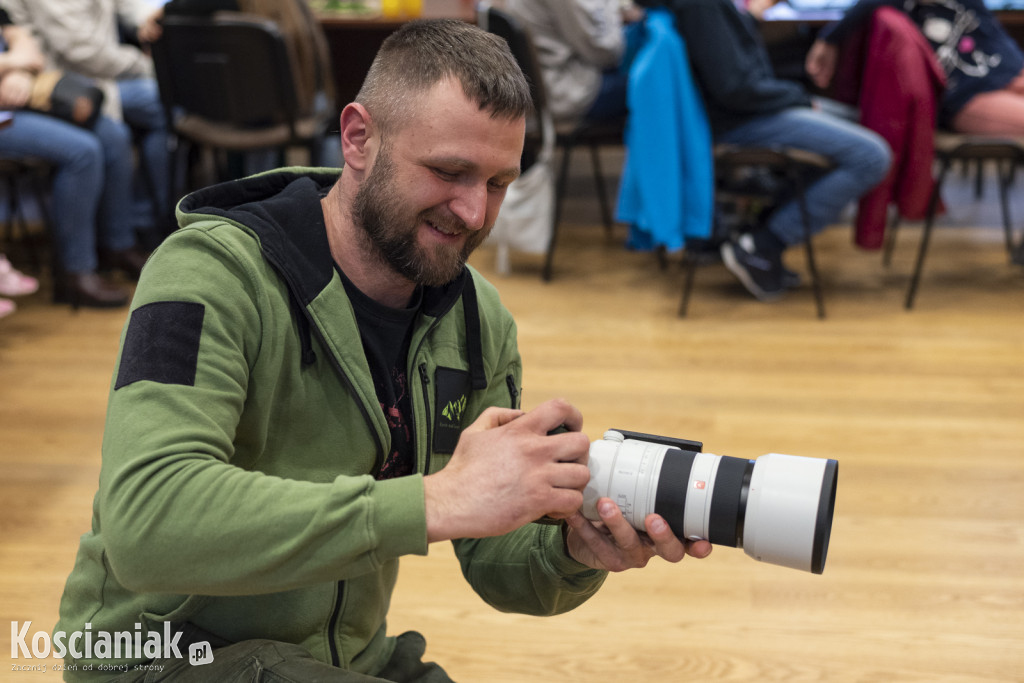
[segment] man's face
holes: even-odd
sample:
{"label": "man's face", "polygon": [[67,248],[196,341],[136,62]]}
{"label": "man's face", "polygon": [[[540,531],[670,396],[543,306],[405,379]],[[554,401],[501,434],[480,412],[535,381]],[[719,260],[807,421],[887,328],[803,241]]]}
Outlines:
{"label": "man's face", "polygon": [[466,97],[457,81],[445,81],[436,86],[421,99],[420,106],[405,125],[391,132],[378,150],[374,163],[357,192],[353,207],[353,221],[364,229],[371,249],[395,272],[412,283],[439,286],[456,278],[472,251],[484,241],[493,226],[508,185],[518,174],[524,133],[524,120],[494,119]]}

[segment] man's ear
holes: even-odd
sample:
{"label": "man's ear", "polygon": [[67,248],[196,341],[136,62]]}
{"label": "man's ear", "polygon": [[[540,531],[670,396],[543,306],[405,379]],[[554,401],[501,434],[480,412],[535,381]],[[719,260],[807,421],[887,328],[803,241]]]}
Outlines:
{"label": "man's ear", "polygon": [[369,113],[364,106],[358,103],[349,103],[342,111],[340,117],[340,132],[341,152],[345,162],[345,167],[358,171],[364,171],[369,168],[375,153],[376,142],[375,127]]}

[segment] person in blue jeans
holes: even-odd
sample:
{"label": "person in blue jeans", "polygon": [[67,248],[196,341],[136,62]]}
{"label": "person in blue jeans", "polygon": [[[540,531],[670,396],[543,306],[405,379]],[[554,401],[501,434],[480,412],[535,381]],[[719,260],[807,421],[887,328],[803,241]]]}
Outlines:
{"label": "person in blue jeans", "polygon": [[[811,233],[817,233],[839,218],[843,209],[878,184],[888,173],[892,154],[886,142],[874,132],[827,111],[797,82],[776,78],[753,16],[737,8],[731,0],[638,0],[640,5],[669,7],[674,13],[676,27],[686,44],[690,65],[704,101],[714,142],[764,146],[779,145],[805,150],[827,157],[833,167],[814,179],[805,190]],[[797,201],[787,201],[768,215],[753,231],[729,238],[720,246],[724,263],[757,299],[771,302],[800,281],[797,275],[784,267],[782,255],[787,248],[804,240],[803,221]]]}
{"label": "person in blue jeans", "polygon": [[46,114],[22,109],[36,74],[46,63],[28,29],[10,24],[7,14],[0,8],[0,107],[15,109],[13,121],[0,131],[0,155],[10,158],[33,158],[43,160],[54,167],[52,186],[52,212],[57,275],[55,286],[55,300],[77,306],[110,307],[127,305],[130,297],[130,289],[98,274],[100,258],[137,278],[146,257],[137,247],[132,217],[132,191],[133,161],[130,130],[124,124],[101,115],[92,129],[83,128]]}
{"label": "person in blue jeans", "polygon": [[121,27],[127,29],[128,37],[139,41],[160,8],[150,0],[98,0],[67,2],[63,0],[3,0],[3,4],[14,23],[32,30],[49,61],[57,67],[77,72],[94,80],[105,92],[104,113],[112,119],[126,121],[138,143],[139,169],[130,182],[134,187],[133,226],[143,232],[156,227],[159,231],[169,227],[172,208],[169,193],[169,175],[168,129],[155,78],[152,60],[148,53],[138,45],[122,41]]}

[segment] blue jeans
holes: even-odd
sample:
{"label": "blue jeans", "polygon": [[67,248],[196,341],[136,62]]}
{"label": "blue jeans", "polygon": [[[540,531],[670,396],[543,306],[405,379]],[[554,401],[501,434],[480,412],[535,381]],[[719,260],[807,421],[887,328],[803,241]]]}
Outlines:
{"label": "blue jeans", "polygon": [[35,157],[46,161],[55,167],[52,189],[53,236],[59,265],[67,272],[74,273],[94,271],[97,266],[97,246],[113,250],[132,248],[136,241],[132,221],[132,155],[130,131],[125,124],[101,116],[91,131],[47,115],[19,109],[15,114],[13,123],[0,131],[0,154],[10,157]]}
{"label": "blue jeans", "polygon": [[[858,199],[881,181],[888,171],[892,155],[887,143],[875,133],[854,123],[809,107],[796,107],[754,119],[719,136],[718,141],[743,145],[783,145],[820,154],[831,160],[835,168],[811,183],[805,191],[810,227],[813,235],[838,219],[842,211],[850,202]],[[804,241],[803,224],[799,206],[796,201],[789,201],[772,213],[765,227],[787,246]]]}
{"label": "blue jeans", "polygon": [[167,125],[156,81],[152,78],[120,79],[118,85],[124,121],[139,134],[140,163],[151,187],[144,185],[135,187],[136,205],[135,226],[151,226],[155,215],[162,217],[171,215],[168,193],[169,161]]}

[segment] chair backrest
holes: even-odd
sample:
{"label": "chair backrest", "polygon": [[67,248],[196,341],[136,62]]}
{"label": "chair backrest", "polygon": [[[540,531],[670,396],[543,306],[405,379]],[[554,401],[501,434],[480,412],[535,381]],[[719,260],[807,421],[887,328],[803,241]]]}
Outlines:
{"label": "chair backrest", "polygon": [[211,121],[248,129],[283,124],[293,126],[297,113],[297,101],[288,52],[281,33],[273,22],[256,16],[233,13],[219,13],[211,17],[169,16],[164,19],[162,37],[151,47],[162,101],[169,117],[178,112],[200,116]]}
{"label": "chair backrest", "polygon": [[529,168],[540,153],[545,144],[544,135],[554,131],[545,131],[544,118],[548,116],[546,92],[532,38],[528,30],[519,19],[500,9],[491,7],[486,3],[481,3],[478,15],[478,25],[485,30],[502,38],[508,43],[511,52],[529,82],[534,108],[533,116],[527,121],[527,133],[521,165],[523,171]]}

